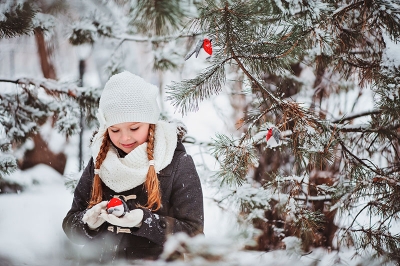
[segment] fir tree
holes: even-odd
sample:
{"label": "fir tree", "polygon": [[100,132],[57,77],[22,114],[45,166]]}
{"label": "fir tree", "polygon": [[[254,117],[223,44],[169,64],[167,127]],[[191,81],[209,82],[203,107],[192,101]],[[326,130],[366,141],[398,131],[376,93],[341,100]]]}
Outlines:
{"label": "fir tree", "polygon": [[[238,188],[249,182],[249,177],[263,185],[263,191],[275,195],[269,202],[264,202],[264,217],[257,216],[253,221],[255,225],[264,230],[264,235],[260,236],[258,249],[277,248],[282,237],[292,235],[301,237],[305,249],[315,246],[332,246],[333,234],[338,233],[340,243],[353,244],[358,252],[372,248],[376,255],[398,260],[400,240],[398,234],[391,231],[391,225],[397,221],[399,208],[396,202],[399,186],[399,104],[398,66],[388,64],[382,55],[388,40],[398,43],[400,30],[399,2],[389,1],[206,1],[199,7],[199,17],[193,20],[190,29],[212,38],[214,50],[209,67],[194,78],[181,81],[168,86],[169,99],[183,115],[198,110],[201,101],[221,92],[227,84],[227,73],[237,68],[239,78],[243,73],[243,92],[253,97],[254,101],[243,117],[241,127],[243,134],[240,138],[232,138],[222,135],[215,137],[214,154],[222,167],[215,177],[221,183],[233,184]],[[370,88],[374,91],[375,107],[368,112],[343,114],[329,113],[327,106],[332,95],[347,91],[355,87]],[[265,140],[266,129],[274,124],[282,131],[283,145],[275,150],[266,149]],[[304,68],[311,69],[316,77],[313,85],[308,85],[298,77]],[[354,214],[351,223],[340,225],[336,232],[333,216]],[[297,102],[300,92],[309,89],[315,90],[309,105]],[[352,124],[360,116],[369,121],[362,124]],[[359,216],[372,218],[370,223],[360,223]],[[275,162],[274,169],[262,162],[272,162],[273,157]],[[332,226],[330,236],[323,233],[328,226]],[[246,208],[248,215],[252,215],[251,208]]]}
{"label": "fir tree", "polygon": [[[107,1],[99,3],[92,1],[84,2],[71,0],[68,4],[63,1],[42,2],[22,1],[18,2],[10,1],[0,9],[0,38],[11,38],[26,34],[31,34],[35,31],[50,33],[55,20],[66,22],[64,29],[70,32],[68,39],[71,45],[89,44],[93,45],[99,41],[119,41],[118,46],[110,48],[108,71],[107,75],[115,74],[123,69],[121,62],[123,58],[119,56],[119,49],[124,42],[140,42],[151,45],[154,50],[162,50],[170,41],[180,37],[178,32],[185,20],[185,7],[187,3],[182,4],[178,1],[158,1],[154,2],[142,1],[136,3],[128,1]],[[81,130],[80,122],[80,112],[85,112],[88,122],[93,121],[94,115],[100,90],[96,88],[80,88],[78,82],[63,83],[48,79],[41,79],[26,77],[17,80],[2,78],[0,82],[15,84],[14,91],[10,93],[4,92],[0,94],[1,103],[0,107],[1,111],[0,120],[3,132],[0,154],[5,159],[0,159],[0,179],[17,168],[16,158],[11,154],[22,147],[33,134],[37,134],[40,127],[48,118],[55,118],[55,127],[67,135],[75,134]],[[160,71],[173,69],[177,67],[177,63],[157,52],[154,57],[154,69]]]}
{"label": "fir tree", "polygon": [[[1,136],[0,151],[0,190],[5,187],[15,186],[21,189],[17,184],[9,184],[3,178],[17,169],[18,165],[15,155],[20,149],[24,150],[26,143],[34,134],[38,134],[40,126],[50,118],[55,118],[54,127],[67,136],[75,134],[81,130],[79,126],[80,109],[86,112],[88,121],[92,121],[99,96],[95,89],[87,88],[80,88],[72,82],[67,83],[45,78],[24,77],[16,80],[4,78],[0,79],[3,88],[0,94],[0,132]],[[41,12],[41,8],[30,0],[17,5],[14,1],[10,1],[2,7],[0,18],[0,38],[15,38],[21,35],[33,35],[35,30],[44,31],[50,31],[48,19],[52,19],[51,14],[47,17]]]}

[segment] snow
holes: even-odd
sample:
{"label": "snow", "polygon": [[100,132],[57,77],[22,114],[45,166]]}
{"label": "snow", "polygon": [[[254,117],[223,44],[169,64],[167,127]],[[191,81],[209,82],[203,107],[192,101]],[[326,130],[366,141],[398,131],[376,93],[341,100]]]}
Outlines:
{"label": "snow", "polygon": [[[7,262],[11,265],[71,265],[69,259],[71,252],[76,252],[80,246],[73,245],[66,237],[61,227],[62,221],[70,207],[72,202],[73,195],[64,185],[64,177],[47,165],[38,165],[26,171],[17,171],[9,178],[23,185],[26,189],[23,193],[13,194],[1,194],[0,199],[0,264]],[[353,250],[329,251],[317,248],[308,254],[301,251],[299,240],[294,237],[288,237],[283,240],[286,249],[269,252],[243,251],[242,247],[246,244],[251,244],[252,239],[239,237],[242,232],[235,221],[236,217],[234,213],[222,210],[211,198],[213,191],[203,184],[204,191],[205,213],[205,236],[192,239],[179,234],[169,240],[166,245],[167,249],[163,256],[168,256],[168,252],[181,245],[197,257],[185,261],[167,262],[161,260],[144,264],[153,266],[162,265],[232,265],[299,266],[312,265],[327,266],[336,260],[349,265],[358,265],[364,258],[357,257],[352,259]],[[248,194],[259,193],[256,189],[244,185],[238,192],[238,200],[249,200]],[[252,203],[258,205],[268,200],[259,198],[259,202]],[[210,258],[221,258],[219,262],[214,262]],[[317,260],[319,264],[314,264]]]}
{"label": "snow", "polygon": [[[78,246],[72,247],[61,228],[62,220],[69,209],[72,201],[72,194],[66,190],[63,181],[63,177],[51,168],[44,165],[39,165],[29,170],[15,173],[13,177],[22,181],[26,184],[28,189],[20,194],[3,194],[0,198],[0,211],[1,215],[0,224],[0,266],[9,261],[9,265],[71,265],[67,259],[71,250],[76,250]],[[160,265],[234,265],[297,266],[313,265],[326,266],[331,265],[335,261],[340,261],[346,265],[361,265],[362,258],[352,258],[352,251],[348,250],[331,252],[320,249],[313,250],[310,254],[303,254],[299,246],[299,240],[294,237],[288,237],[284,239],[286,250],[280,250],[269,252],[245,251],[241,250],[242,243],[236,241],[234,225],[232,217],[218,209],[211,201],[206,199],[205,204],[205,237],[198,237],[191,239],[184,235],[180,234],[167,242],[165,256],[179,245],[185,246],[187,250],[199,255],[194,259],[189,259],[185,262],[166,262],[161,260],[142,264],[155,266]],[[215,262],[204,258],[223,258],[222,261]]]}
{"label": "snow", "polygon": [[400,66],[400,47],[399,43],[393,42],[387,35],[383,35],[386,44],[386,48],[384,52],[382,61],[384,62],[382,66],[386,66],[391,67],[391,66],[396,67]]}
{"label": "snow", "polygon": [[150,228],[151,226],[152,228],[151,224],[152,220],[151,218],[147,218],[144,222],[148,224]]}
{"label": "snow", "polygon": [[12,13],[12,11],[14,11],[16,6],[19,5],[21,5],[22,6],[24,2],[23,0],[15,0],[10,3],[10,1],[7,1],[0,3],[0,22],[3,21],[4,21],[8,18],[5,15],[6,11],[8,13]]}
{"label": "snow", "polygon": [[[1,215],[0,224],[0,264],[17,265],[71,265],[71,261],[67,260],[70,251],[76,249],[68,242],[61,227],[62,220],[69,208],[72,200],[72,194],[64,188],[62,176],[48,166],[39,165],[32,169],[16,173],[13,177],[22,179],[30,187],[21,194],[5,194],[0,196],[0,211]],[[206,219],[205,237],[198,237],[191,239],[182,234],[178,234],[167,242],[164,257],[168,257],[168,254],[179,247],[185,247],[185,251],[195,252],[199,257],[186,259],[186,262],[166,262],[162,260],[144,263],[143,265],[177,265],[228,265],[267,265],[295,266],[316,265],[323,266],[341,262],[345,265],[381,265],[370,261],[366,264],[365,259],[358,257],[352,259],[352,250],[332,251],[317,249],[308,254],[303,254],[299,248],[300,240],[294,237],[288,237],[283,240],[287,249],[270,252],[244,251],[240,249],[242,243],[236,242],[232,230],[232,219],[217,209],[211,202],[206,200]],[[220,261],[206,260],[206,258],[224,258]]]}
{"label": "snow", "polygon": [[70,208],[72,201],[72,194],[68,191],[65,188],[62,176],[52,168],[44,165],[39,165],[29,170],[23,172],[19,171],[12,175],[13,180],[23,184],[27,189],[23,193],[17,194],[2,194],[0,198],[0,211],[1,215],[0,222],[0,265],[3,258],[13,261],[16,265],[57,265],[53,263],[62,258],[64,253],[64,248],[68,240],[61,228],[62,219]]}

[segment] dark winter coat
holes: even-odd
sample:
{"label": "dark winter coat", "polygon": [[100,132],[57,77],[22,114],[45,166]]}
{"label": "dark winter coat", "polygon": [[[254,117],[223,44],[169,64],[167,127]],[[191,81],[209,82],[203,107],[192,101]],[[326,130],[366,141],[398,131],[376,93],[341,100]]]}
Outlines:
{"label": "dark winter coat", "polygon": [[[182,143],[178,142],[172,162],[158,174],[162,198],[162,206],[156,213],[143,208],[144,216],[140,228],[131,228],[129,233],[116,233],[120,229],[106,222],[96,230],[90,230],[87,225],[82,222],[82,218],[86,211],[91,194],[92,184],[94,176],[94,169],[93,158],[88,164],[75,190],[72,206],[63,221],[63,230],[71,241],[77,244],[84,245],[81,251],[81,259],[82,265],[90,261],[98,263],[107,263],[121,259],[157,259],[163,250],[167,235],[179,232],[184,232],[191,236],[203,233],[204,219],[202,190],[199,178],[192,159],[186,152]],[[129,209],[134,209],[139,204],[143,206],[147,203],[147,195],[143,185],[124,192],[116,193],[103,184],[103,200],[109,200],[115,195],[137,195],[136,199],[127,200]]]}

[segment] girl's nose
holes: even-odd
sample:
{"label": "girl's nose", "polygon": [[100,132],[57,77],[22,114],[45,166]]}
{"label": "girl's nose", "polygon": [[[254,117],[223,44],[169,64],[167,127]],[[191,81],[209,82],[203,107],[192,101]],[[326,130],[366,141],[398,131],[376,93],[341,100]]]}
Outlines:
{"label": "girl's nose", "polygon": [[127,133],[123,133],[122,138],[124,140],[130,140],[132,138],[131,134]]}

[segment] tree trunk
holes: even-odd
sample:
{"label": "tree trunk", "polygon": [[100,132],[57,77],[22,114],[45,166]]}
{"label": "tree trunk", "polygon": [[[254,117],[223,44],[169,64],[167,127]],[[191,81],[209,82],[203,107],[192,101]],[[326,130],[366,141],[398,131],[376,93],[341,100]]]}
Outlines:
{"label": "tree trunk", "polygon": [[[48,165],[53,168],[61,174],[63,174],[65,169],[67,158],[64,153],[60,153],[56,154],[51,151],[46,141],[42,137],[38,132],[37,134],[33,135],[32,138],[35,146],[33,150],[29,150],[25,153],[22,161],[19,165],[20,169],[23,170],[30,168],[38,164],[44,164]],[[35,37],[38,49],[41,67],[44,77],[48,79],[52,79],[56,80],[56,75],[54,66],[50,59],[50,52],[47,47],[43,32],[41,29],[35,28]]]}
{"label": "tree trunk", "polygon": [[40,60],[43,76],[48,79],[52,79],[56,80],[56,76],[55,72],[54,67],[50,59],[50,53],[47,48],[43,32],[40,28],[36,28],[34,32],[35,32],[35,37],[38,49],[38,52]]}
{"label": "tree trunk", "polygon": [[25,152],[24,158],[20,166],[21,170],[27,169],[35,166],[39,164],[45,164],[51,167],[57,171],[61,174],[65,173],[64,172],[67,158],[64,153],[60,153],[56,154],[50,150],[47,142],[42,138],[40,134],[37,134],[32,137],[35,145],[33,149]]}

